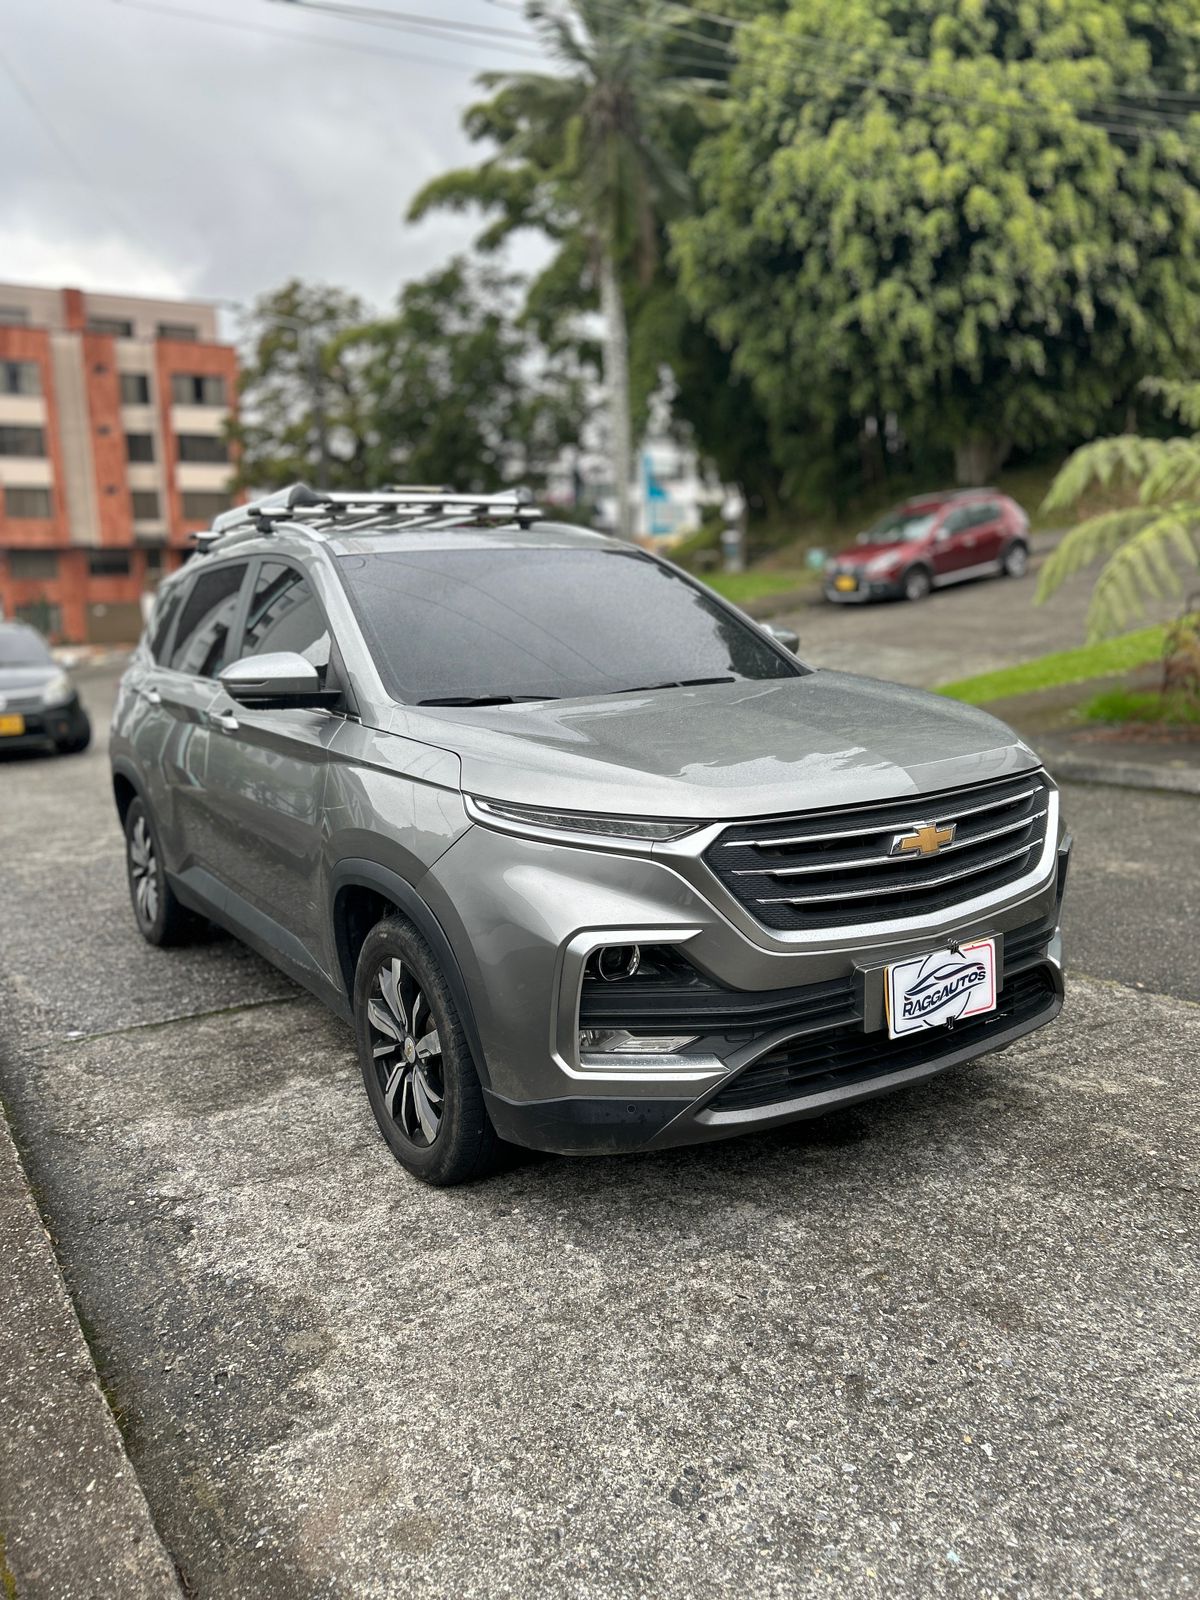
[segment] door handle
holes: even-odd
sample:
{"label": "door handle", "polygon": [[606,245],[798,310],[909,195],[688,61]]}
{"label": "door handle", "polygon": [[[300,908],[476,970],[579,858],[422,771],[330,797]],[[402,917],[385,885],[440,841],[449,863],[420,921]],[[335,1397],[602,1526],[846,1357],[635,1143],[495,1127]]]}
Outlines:
{"label": "door handle", "polygon": [[159,706],[162,702],[162,697],[159,691],[153,688],[142,688],[139,692],[144,700],[149,704],[153,706]]}
{"label": "door handle", "polygon": [[212,723],[223,731],[231,733],[239,730],[239,721],[232,712],[210,712],[209,716]]}

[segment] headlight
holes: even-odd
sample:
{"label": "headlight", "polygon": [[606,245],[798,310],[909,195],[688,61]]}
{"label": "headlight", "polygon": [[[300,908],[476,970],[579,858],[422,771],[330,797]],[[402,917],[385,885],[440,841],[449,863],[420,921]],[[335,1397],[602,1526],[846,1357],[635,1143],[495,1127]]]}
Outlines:
{"label": "headlight", "polygon": [[865,571],[870,577],[880,577],[889,575],[897,564],[895,555],[888,554],[874,558],[866,564]]}
{"label": "headlight", "polygon": [[548,810],[467,796],[466,801],[468,813],[477,821],[515,833],[537,836],[547,833],[570,836],[596,843],[619,844],[624,841],[656,842],[676,839],[696,830],[701,824],[692,822],[647,820],[638,818]]}
{"label": "headlight", "polygon": [[74,690],[70,679],[65,672],[59,672],[44,685],[41,691],[42,703],[47,708],[57,707],[67,703],[73,698]]}

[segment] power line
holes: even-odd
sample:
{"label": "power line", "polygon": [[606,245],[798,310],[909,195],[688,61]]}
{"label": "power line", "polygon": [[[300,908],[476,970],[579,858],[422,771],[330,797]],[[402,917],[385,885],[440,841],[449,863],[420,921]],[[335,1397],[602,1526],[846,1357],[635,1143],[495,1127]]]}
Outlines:
{"label": "power line", "polygon": [[414,65],[437,67],[473,74],[479,70],[478,65],[364,44],[350,40],[326,38],[318,39],[292,29],[274,27],[189,9],[157,4],[150,0],[111,0],[116,5],[170,18],[218,26],[307,46],[322,50],[332,48],[377,58],[383,57]]}
{"label": "power line", "polygon": [[[17,70],[8,54],[0,46],[0,68],[7,77],[65,163],[86,190],[93,192],[101,187],[87,170],[63,134],[57,122],[44,110],[28,83]],[[134,222],[113,204],[113,195],[109,190],[107,203],[110,214],[115,217],[151,257],[156,257],[159,253]]]}
{"label": "power line", "polygon": [[[476,32],[480,25],[451,21],[441,18],[388,10],[365,5],[340,5],[331,0],[269,0],[269,4],[285,4],[297,11],[326,16],[332,19],[416,34],[458,44],[469,42],[486,44],[492,49],[542,61],[546,59],[534,40],[528,44],[506,42],[503,38],[482,36]],[[502,30],[514,40],[523,40],[529,37],[512,30]]]}

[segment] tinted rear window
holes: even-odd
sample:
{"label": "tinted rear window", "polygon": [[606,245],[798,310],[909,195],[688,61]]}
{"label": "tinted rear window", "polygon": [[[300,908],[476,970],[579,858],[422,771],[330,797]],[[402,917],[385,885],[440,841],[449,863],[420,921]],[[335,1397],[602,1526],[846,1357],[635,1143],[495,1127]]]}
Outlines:
{"label": "tinted rear window", "polygon": [[795,676],[804,670],[717,602],[654,561],[633,552],[558,548],[468,548],[395,551],[342,557],[339,563],[388,691],[403,702],[498,695],[566,698],[618,692],[681,679],[720,677],[763,679]]}

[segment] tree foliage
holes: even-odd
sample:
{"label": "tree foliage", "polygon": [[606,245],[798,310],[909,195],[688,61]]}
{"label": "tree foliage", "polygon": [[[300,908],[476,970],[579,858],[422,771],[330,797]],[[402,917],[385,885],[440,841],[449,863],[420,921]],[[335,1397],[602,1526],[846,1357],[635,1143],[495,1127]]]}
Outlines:
{"label": "tree foliage", "polygon": [[988,477],[1011,448],[1073,443],[1119,415],[1140,379],[1152,372],[1174,379],[1195,368],[1200,328],[1200,120],[1183,94],[1200,85],[1200,26],[1193,0],[1035,0],[936,6],[925,0],[791,0],[785,10],[738,29],[728,120],[702,145],[693,167],[701,204],[672,230],[684,291],[753,386],[779,445],[857,418],[895,414],[907,435],[955,449],[963,479]]}
{"label": "tree foliage", "polygon": [[451,483],[462,490],[487,492],[515,482],[537,484],[567,444],[577,442],[589,411],[587,371],[567,350],[548,354],[520,313],[519,281],[491,267],[455,259],[428,276],[403,287],[392,316],[370,316],[361,302],[339,292],[292,282],[257,303],[249,326],[240,415],[231,430],[242,446],[238,477],[243,485],[266,489],[317,476],[318,412],[325,415],[330,488],[369,488],[396,481]]}
{"label": "tree foliage", "polygon": [[[1068,532],[1042,568],[1036,596],[1041,603],[1072,575],[1101,560],[1088,612],[1089,640],[1123,630],[1145,614],[1145,600],[1183,593],[1182,574],[1200,567],[1200,433],[1163,440],[1129,435],[1096,440],[1074,452],[1057,475],[1043,505],[1049,511],[1069,509],[1094,490],[1137,489],[1137,504],[1087,517]],[[1200,418],[1200,385],[1174,382],[1147,385],[1193,427]]]}
{"label": "tree foliage", "polygon": [[333,488],[369,487],[371,468],[368,458],[369,400],[362,378],[361,362],[341,344],[342,336],[367,321],[367,309],[360,299],[341,290],[293,280],[256,300],[243,326],[239,411],[229,430],[239,447],[237,486],[271,490],[317,474],[319,412],[323,410],[328,441],[329,486]]}

